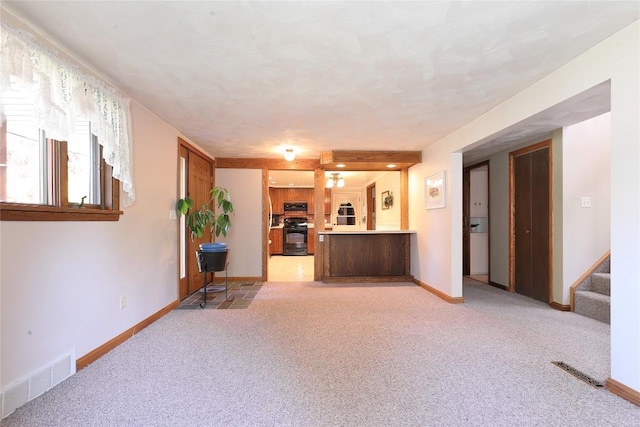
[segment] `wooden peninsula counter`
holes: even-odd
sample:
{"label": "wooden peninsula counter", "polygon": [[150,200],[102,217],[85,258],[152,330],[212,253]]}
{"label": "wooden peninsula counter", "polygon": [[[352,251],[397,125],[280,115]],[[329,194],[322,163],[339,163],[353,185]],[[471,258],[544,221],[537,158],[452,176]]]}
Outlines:
{"label": "wooden peninsula counter", "polygon": [[411,235],[417,232],[410,230],[393,230],[389,231],[373,230],[362,230],[360,231],[316,231],[323,246],[323,268],[322,281],[327,282],[370,282],[393,281],[412,281],[410,270],[410,247]]}

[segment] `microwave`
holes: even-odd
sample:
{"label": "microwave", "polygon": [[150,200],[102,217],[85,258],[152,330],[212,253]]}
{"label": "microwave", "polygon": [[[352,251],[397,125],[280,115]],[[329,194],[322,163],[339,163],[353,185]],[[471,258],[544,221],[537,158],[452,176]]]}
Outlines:
{"label": "microwave", "polygon": [[308,209],[307,202],[284,202],[284,211],[287,212],[304,212],[306,213]]}

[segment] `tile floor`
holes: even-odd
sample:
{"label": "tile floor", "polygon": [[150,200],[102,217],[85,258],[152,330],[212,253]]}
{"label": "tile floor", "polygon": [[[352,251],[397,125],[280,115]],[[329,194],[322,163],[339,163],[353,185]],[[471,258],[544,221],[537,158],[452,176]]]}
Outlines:
{"label": "tile floor", "polygon": [[[295,281],[313,281],[314,263],[314,256],[281,256],[275,255],[270,257],[268,268],[268,280],[280,282]],[[225,301],[225,291],[207,292],[207,303],[204,308],[219,309],[243,309],[248,307],[255,296],[261,288],[263,282],[236,282],[230,281],[228,284],[228,297]],[[179,309],[199,309],[203,299],[203,292],[196,292],[181,302]]]}
{"label": "tile floor", "polygon": [[[248,307],[257,293],[261,289],[263,282],[237,282],[229,281],[226,301],[224,290],[217,292],[207,292],[207,303],[204,308],[221,309],[244,309]],[[200,309],[200,305],[203,301],[203,293],[199,291],[184,299],[180,304],[179,309]]]}
{"label": "tile floor", "polygon": [[314,271],[314,255],[304,256],[289,256],[273,255],[269,257],[268,272],[268,281],[280,282],[293,281],[313,281]]}

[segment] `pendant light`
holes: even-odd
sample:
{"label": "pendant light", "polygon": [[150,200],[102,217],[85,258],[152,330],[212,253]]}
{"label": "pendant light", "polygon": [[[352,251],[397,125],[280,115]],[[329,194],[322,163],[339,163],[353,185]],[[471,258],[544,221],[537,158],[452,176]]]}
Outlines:
{"label": "pendant light", "polygon": [[329,178],[326,183],[326,188],[332,188],[335,186],[339,188],[340,188],[344,187],[345,183],[344,178],[340,177],[340,173],[331,173],[332,177]]}
{"label": "pendant light", "polygon": [[293,161],[295,158],[295,151],[292,149],[294,148],[286,148],[284,154],[284,159],[287,161]]}

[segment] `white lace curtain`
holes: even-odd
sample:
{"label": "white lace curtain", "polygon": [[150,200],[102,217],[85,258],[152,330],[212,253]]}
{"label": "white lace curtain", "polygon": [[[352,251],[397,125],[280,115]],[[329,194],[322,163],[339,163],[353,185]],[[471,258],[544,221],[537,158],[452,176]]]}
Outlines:
{"label": "white lace curtain", "polygon": [[[131,118],[129,100],[121,95],[113,88],[96,78],[82,72],[55,52],[35,42],[32,35],[25,31],[15,29],[1,20],[0,70],[0,94],[4,95],[13,92],[19,92],[22,98],[27,98],[29,107],[33,106],[33,120],[36,127],[44,130],[51,139],[67,140],[74,129],[76,120],[90,120],[92,133],[96,135],[103,148],[104,161],[113,168],[113,177],[121,181],[123,190],[122,203],[124,207],[131,205],[135,199],[132,165],[132,143]],[[11,108],[9,96],[0,96],[0,113],[4,118],[7,110]]]}

